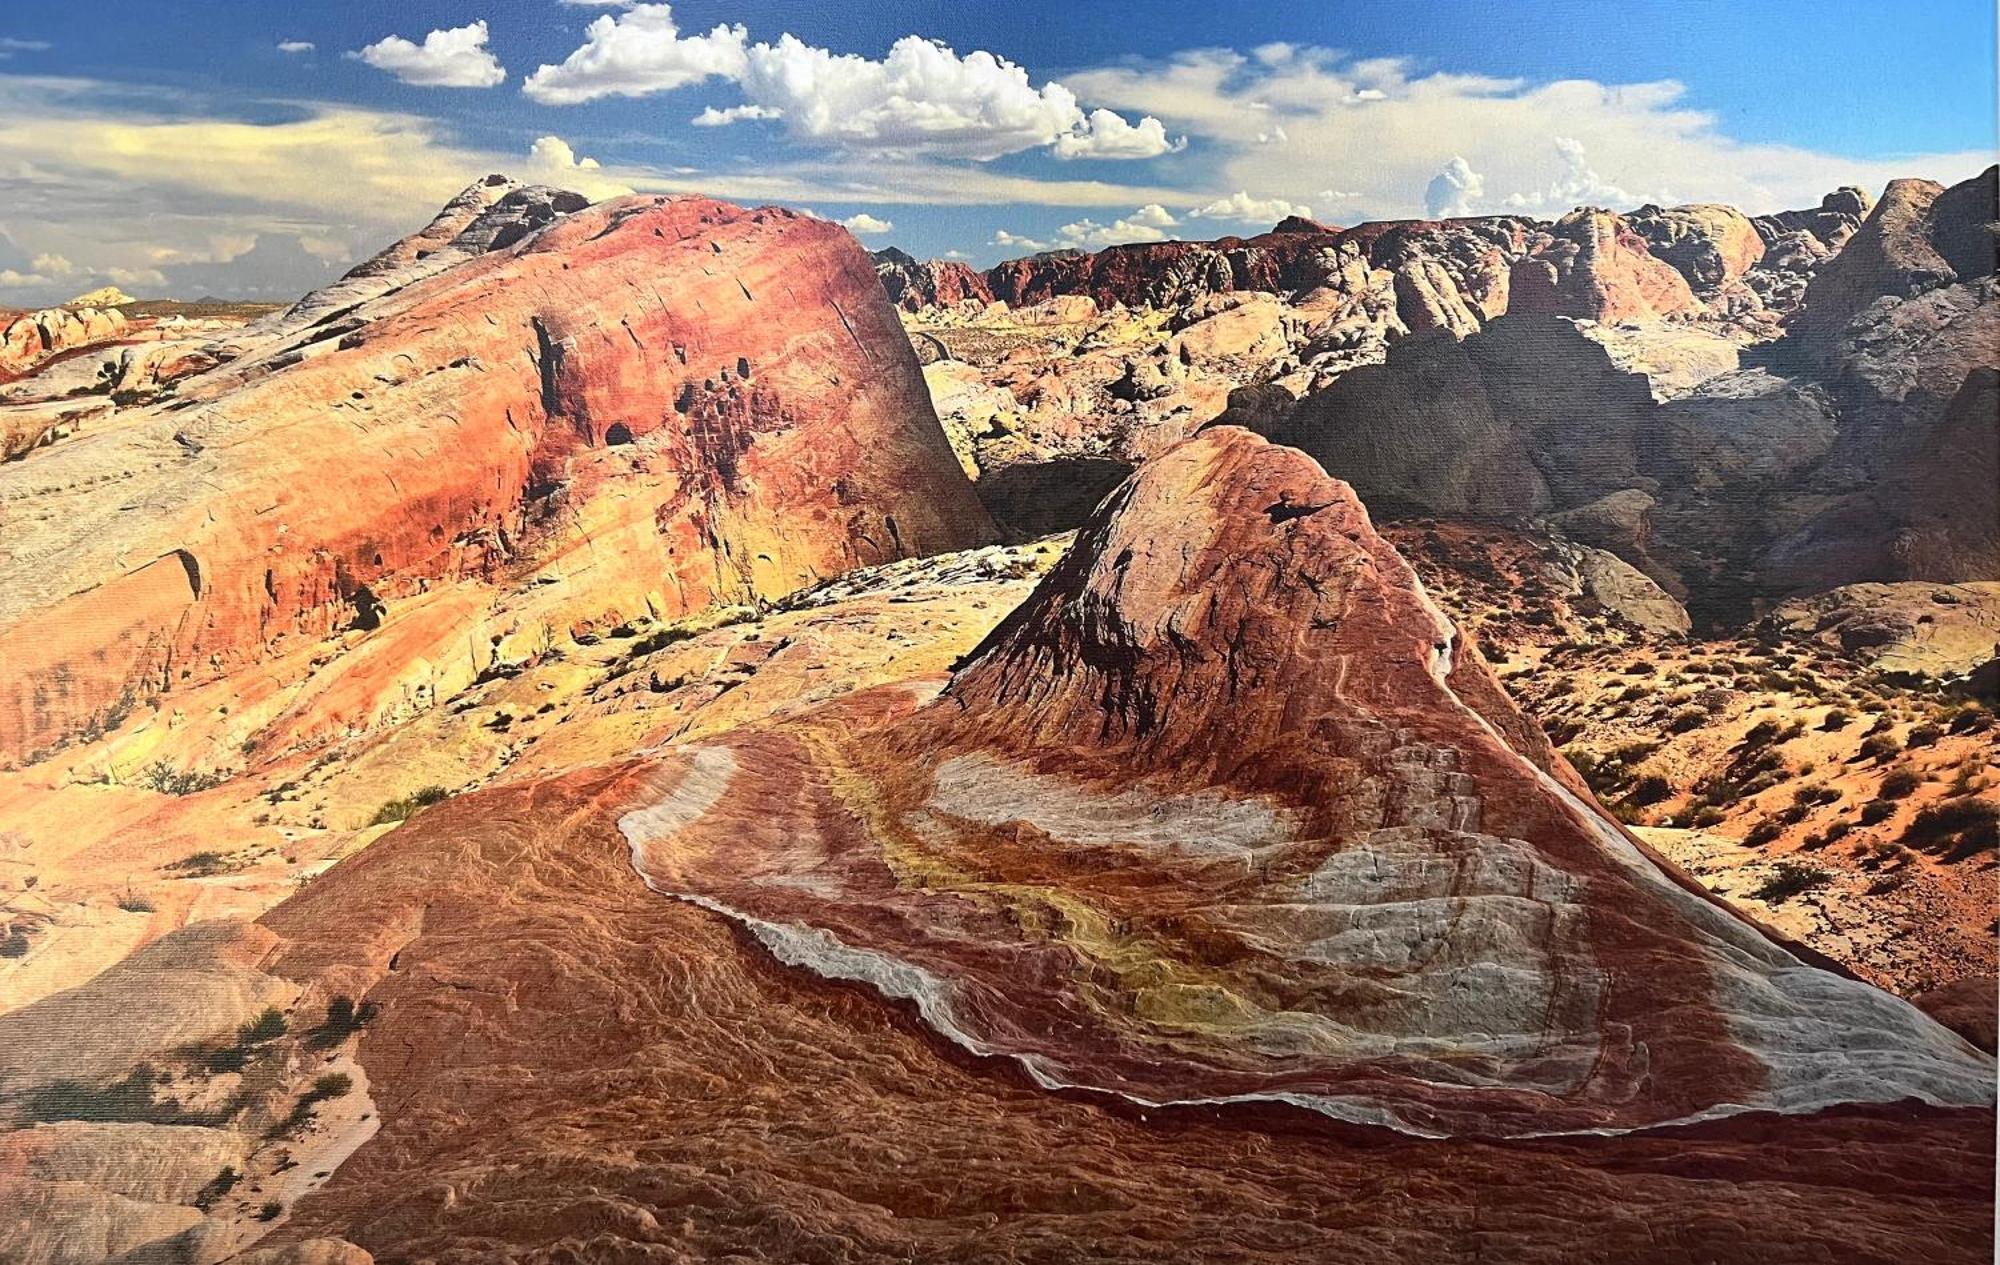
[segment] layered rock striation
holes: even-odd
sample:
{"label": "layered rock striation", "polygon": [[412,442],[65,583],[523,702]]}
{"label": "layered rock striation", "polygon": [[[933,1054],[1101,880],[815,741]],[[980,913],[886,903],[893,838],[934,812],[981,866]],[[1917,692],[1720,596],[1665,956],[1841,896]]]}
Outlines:
{"label": "layered rock striation", "polygon": [[[431,258],[357,270],[335,304],[308,299],[278,331],[218,368],[178,384],[173,399],[0,471],[10,529],[0,552],[0,652],[13,670],[0,700],[0,751],[14,760],[120,717],[135,705],[346,631],[369,632],[403,601],[467,582],[499,590],[556,560],[571,601],[543,617],[577,625],[775,597],[852,566],[979,543],[991,530],[940,432],[915,361],[865,255],[839,227],[783,210],[751,211],[703,199],[633,198],[557,215],[565,203],[531,189],[508,192],[472,217],[452,240],[505,217],[479,251],[433,272]],[[375,653],[436,659],[460,632],[441,627],[436,638]]]}

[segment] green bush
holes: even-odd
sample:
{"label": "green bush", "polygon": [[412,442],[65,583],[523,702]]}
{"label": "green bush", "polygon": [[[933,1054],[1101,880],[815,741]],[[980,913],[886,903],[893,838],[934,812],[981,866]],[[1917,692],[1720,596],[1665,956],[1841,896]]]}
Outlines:
{"label": "green bush", "polygon": [[405,797],[389,801],[381,806],[370,821],[369,825],[381,825],[404,821],[424,808],[440,802],[449,796],[450,792],[442,786],[431,785],[421,788]]}
{"label": "green bush", "polygon": [[1772,875],[1751,892],[1753,897],[1770,904],[1778,904],[1799,895],[1825,887],[1831,880],[1831,874],[1823,868],[1806,863],[1788,860],[1777,863]]}
{"label": "green bush", "polygon": [[1889,733],[1873,733],[1864,739],[1859,749],[1859,757],[1864,759],[1879,760],[1895,754],[1901,749],[1901,745]]}
{"label": "green bush", "polygon": [[1907,733],[1905,742],[1906,748],[1918,748],[1932,746],[1942,738],[1942,731],[1934,724],[1924,723],[1912,727]]}
{"label": "green bush", "polygon": [[1878,792],[1883,799],[1898,799],[1905,798],[1914,792],[1922,784],[1922,779],[1914,770],[1907,768],[1897,768],[1884,775]]}
{"label": "green bush", "polygon": [[1746,846],[1762,846],[1774,841],[1783,834],[1785,824],[1775,817],[1769,817],[1758,821],[1746,832],[1743,841]]}
{"label": "green bush", "polygon": [[257,1019],[239,1029],[239,1043],[245,1047],[274,1040],[285,1035],[288,1030],[288,1023],[283,1013],[274,1007],[264,1009]]}
{"label": "green bush", "polygon": [[178,770],[163,759],[146,766],[139,773],[140,784],[162,793],[177,796],[191,795],[220,785],[228,779],[226,774],[194,770]]}
{"label": "green bush", "polygon": [[1874,825],[1886,820],[1895,814],[1896,808],[1893,803],[1882,799],[1878,799],[1862,806],[1860,813],[1860,820],[1863,825]]}

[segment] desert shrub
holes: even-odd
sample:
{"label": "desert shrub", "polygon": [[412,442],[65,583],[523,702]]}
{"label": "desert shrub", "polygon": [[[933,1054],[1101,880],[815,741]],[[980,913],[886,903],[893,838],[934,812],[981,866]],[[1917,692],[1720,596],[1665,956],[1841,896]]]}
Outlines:
{"label": "desert shrub", "polygon": [[1879,714],[1867,732],[1870,736],[1887,733],[1893,727],[1894,721],[1887,713]]}
{"label": "desert shrub", "polygon": [[141,895],[128,892],[120,897],[117,902],[118,908],[126,912],[141,913],[151,913],[155,911],[155,907],[151,902]]}
{"label": "desert shrub", "polygon": [[1821,730],[1829,732],[1834,732],[1846,728],[1852,719],[1851,713],[1841,707],[1834,707],[1828,711],[1821,724]]}
{"label": "desert shrub", "polygon": [[290,1135],[306,1124],[311,1118],[317,1103],[346,1095],[353,1087],[351,1078],[346,1073],[328,1073],[317,1078],[312,1087],[297,1100],[286,1117],[275,1124],[267,1132],[267,1137],[276,1138]]}
{"label": "desert shrub", "polygon": [[[1793,800],[1794,804],[1811,806],[1837,802],[1841,797],[1841,793],[1837,788],[1823,784],[1804,785],[1795,790]],[[1807,771],[1802,767],[1801,772]]]}
{"label": "desert shrub", "polygon": [[440,802],[449,796],[450,792],[442,786],[432,785],[421,788],[405,797],[386,802],[375,813],[369,824],[378,825],[404,821],[424,808]]}
{"label": "desert shrub", "polygon": [[1709,720],[1707,712],[1699,708],[1688,708],[1674,714],[1666,725],[1668,732],[1676,734],[1685,733],[1701,727]]}
{"label": "desert shrub", "polygon": [[1910,749],[1932,746],[1943,736],[1941,730],[1934,724],[1924,723],[1912,727],[1906,735],[1905,746]]}
{"label": "desert shrub", "polygon": [[177,861],[168,863],[164,869],[180,872],[189,877],[202,877],[222,872],[229,868],[229,858],[223,853],[212,850],[200,850]]}
{"label": "desert shrub", "polygon": [[1922,778],[1914,770],[1907,768],[1893,769],[1883,777],[1878,794],[1885,799],[1902,799],[1913,793],[1922,784]]}
{"label": "desert shrub", "polygon": [[1885,733],[1871,733],[1860,745],[1858,756],[1863,759],[1880,760],[1896,753],[1902,748],[1892,735]]}
{"label": "desert shrub", "polygon": [[1782,729],[1781,723],[1771,717],[1754,724],[1745,734],[1743,740],[1744,745],[1755,748],[1768,745],[1776,740]]}
{"label": "desert shrub", "polygon": [[1959,734],[1982,732],[1991,724],[1991,716],[1985,709],[1976,704],[1967,704],[1954,713],[1947,725],[1951,733]]}
{"label": "desert shrub", "polygon": [[1787,860],[1779,862],[1774,868],[1774,872],[1751,892],[1752,897],[1770,904],[1777,904],[1802,894],[1825,887],[1831,880],[1831,874],[1824,868],[1807,863]]}
{"label": "desert shrub", "polygon": [[277,1200],[270,1200],[261,1205],[257,1214],[258,1220],[268,1222],[276,1219],[283,1214],[284,1208],[283,1204]]}
{"label": "desert shrub", "polygon": [[1657,803],[1671,797],[1674,792],[1673,786],[1664,776],[1657,774],[1648,774],[1638,779],[1626,797],[1629,802],[1636,805],[1648,805]]}
{"label": "desert shrub", "polygon": [[17,959],[25,957],[31,948],[31,942],[25,932],[18,928],[10,928],[0,939],[0,958]]}
{"label": "desert shrub", "polygon": [[1939,802],[1920,809],[1904,832],[1904,842],[1935,849],[1949,844],[1949,859],[1959,859],[2000,846],[2000,804],[1968,796]]}
{"label": "desert shrub", "polygon": [[1896,807],[1891,801],[1878,799],[1862,806],[1859,817],[1862,825],[1874,825],[1886,820],[1895,814]]}
{"label": "desert shrub", "polygon": [[1695,828],[1708,828],[1722,823],[1726,818],[1726,814],[1719,808],[1712,805],[1703,805],[1695,810],[1689,818],[1689,825]]}
{"label": "desert shrub", "polygon": [[1743,843],[1748,846],[1762,846],[1775,840],[1783,834],[1785,824],[1774,817],[1767,817],[1753,824],[1744,836]]}
{"label": "desert shrub", "polygon": [[317,1101],[343,1096],[351,1092],[353,1086],[351,1077],[344,1073],[328,1073],[317,1078],[312,1089],[307,1096]]}
{"label": "desert shrub", "polygon": [[285,1035],[288,1029],[288,1023],[283,1013],[274,1007],[267,1007],[256,1019],[239,1029],[239,1044],[249,1046],[274,1040]]}
{"label": "desert shrub", "polygon": [[329,1000],[325,1020],[313,1033],[316,1043],[324,1045],[337,1044],[372,1020],[377,1010],[373,1003],[364,1002],[357,1006],[353,999],[345,995],[337,995]]}
{"label": "desert shrub", "polygon": [[191,770],[178,770],[164,759],[145,766],[139,773],[140,784],[162,793],[178,796],[191,795],[220,785],[228,779],[224,774]]}
{"label": "desert shrub", "polygon": [[241,1180],[241,1175],[235,1167],[225,1166],[197,1192],[192,1201],[193,1206],[205,1212],[212,1210]]}
{"label": "desert shrub", "polygon": [[1624,670],[1625,674],[1631,676],[1650,676],[1655,674],[1657,670],[1656,666],[1653,662],[1645,660],[1639,660],[1627,666]]}
{"label": "desert shrub", "polygon": [[248,1051],[241,1045],[219,1046],[207,1051],[201,1057],[202,1066],[211,1073],[220,1074],[240,1072],[248,1062]]}

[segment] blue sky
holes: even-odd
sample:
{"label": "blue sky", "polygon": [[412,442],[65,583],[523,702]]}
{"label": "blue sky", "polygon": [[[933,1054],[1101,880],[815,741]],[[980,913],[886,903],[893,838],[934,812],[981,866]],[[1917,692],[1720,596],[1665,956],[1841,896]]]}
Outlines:
{"label": "blue sky", "polygon": [[1045,247],[1255,232],[1292,210],[1330,221],[1507,211],[1550,216],[1578,203],[1721,200],[1758,211],[1811,203],[1828,188],[1909,174],[1958,179],[1988,162],[1996,140],[1991,3],[1400,3],[1246,4],[941,2],[882,5],[688,0],[668,6],[530,0],[272,5],[265,0],[210,0],[200,5],[131,2],[14,11],[0,38],[0,302],[47,302],[109,279],[137,292],[294,293],[419,223],[456,188],[492,168],[606,195],[626,190],[709,191],[744,202],[781,201],[849,222],[866,244],[987,262]]}

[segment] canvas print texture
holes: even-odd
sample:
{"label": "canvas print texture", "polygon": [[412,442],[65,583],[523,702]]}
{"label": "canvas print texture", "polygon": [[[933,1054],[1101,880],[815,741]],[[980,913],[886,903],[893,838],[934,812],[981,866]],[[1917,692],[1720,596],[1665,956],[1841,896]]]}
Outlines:
{"label": "canvas print texture", "polygon": [[2000,331],[1991,6],[1800,4],[880,5],[540,0],[276,6],[225,1],[18,11],[0,25],[0,1263],[304,1265],[410,1262],[1213,1262],[1979,1262],[1993,1259],[2000,660]]}

